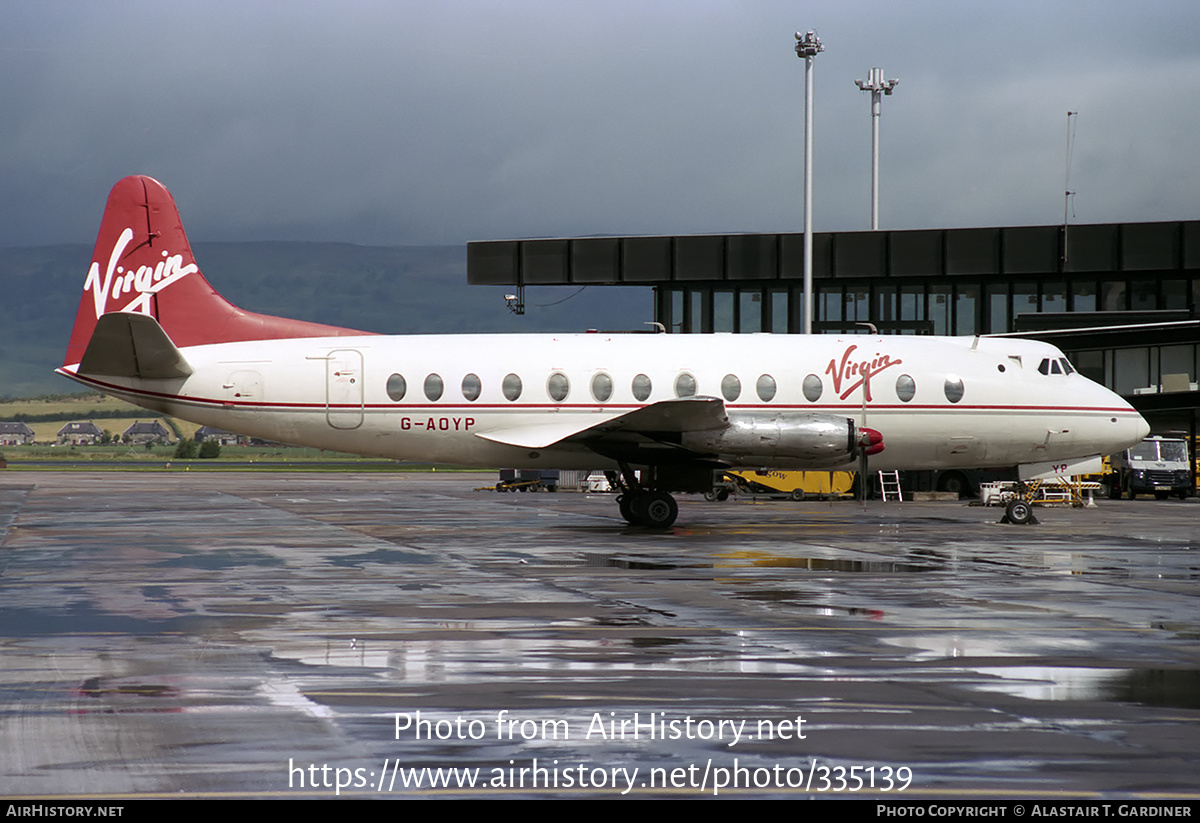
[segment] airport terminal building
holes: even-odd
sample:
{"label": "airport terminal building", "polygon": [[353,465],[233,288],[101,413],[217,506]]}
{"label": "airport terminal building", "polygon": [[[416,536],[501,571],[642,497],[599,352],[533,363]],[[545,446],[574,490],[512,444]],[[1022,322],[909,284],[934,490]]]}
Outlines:
{"label": "airport terminal building", "polygon": [[[813,330],[819,332],[947,335],[1012,334],[1045,340],[1063,349],[1080,372],[1122,394],[1151,424],[1153,433],[1183,435],[1196,442],[1198,417],[1197,367],[1200,351],[1200,221],[813,233]],[[655,319],[670,333],[799,333],[803,322],[803,233],[475,241],[468,246],[468,281],[473,284],[513,286],[578,285],[648,286],[654,290]]]}

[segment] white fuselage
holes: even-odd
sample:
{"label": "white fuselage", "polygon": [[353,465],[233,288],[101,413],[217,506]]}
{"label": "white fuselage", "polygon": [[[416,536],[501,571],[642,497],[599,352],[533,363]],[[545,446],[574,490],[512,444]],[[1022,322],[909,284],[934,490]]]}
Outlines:
{"label": "white fuselage", "polygon": [[[1069,370],[1060,351],[1044,343],[1004,338],[965,338],[769,335],[671,335],[590,333],[553,335],[445,335],[308,338],[194,346],[180,350],[194,371],[187,379],[153,380],[77,375],[72,365],[62,370],[79,381],[172,416],[257,437],[332,450],[416,461],[491,466],[592,469],[614,465],[578,442],[559,442],[557,437],[681,394],[724,398],[727,412],[793,413],[812,412],[847,418],[881,432],[886,450],[870,459],[872,470],[1008,466],[1107,454],[1136,443],[1148,432],[1145,422],[1129,405],[1107,389]],[[806,468],[801,461],[748,456],[738,461],[746,467]],[[524,431],[531,435],[498,443],[481,435]]]}

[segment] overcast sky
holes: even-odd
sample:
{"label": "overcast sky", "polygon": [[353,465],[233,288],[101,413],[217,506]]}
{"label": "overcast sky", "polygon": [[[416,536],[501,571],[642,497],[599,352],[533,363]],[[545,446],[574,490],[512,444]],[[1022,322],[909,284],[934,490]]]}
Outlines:
{"label": "overcast sky", "polygon": [[1072,165],[1073,223],[1200,219],[1200,4],[1194,0],[942,2],[619,2],[614,0],[247,2],[8,0],[0,40],[0,246],[93,241],[108,188],[125,174],[149,173],[172,189],[192,240],[328,240],[368,244],[458,244],[468,240],[514,237],[798,230],[802,225],[803,62],[794,55],[794,31],[815,28],[826,47],[815,66],[815,228],[854,231],[870,227],[870,98],[852,84],[875,65],[902,82],[882,106],[881,228],[1046,224],[1062,222],[1068,110],[1078,111]]}

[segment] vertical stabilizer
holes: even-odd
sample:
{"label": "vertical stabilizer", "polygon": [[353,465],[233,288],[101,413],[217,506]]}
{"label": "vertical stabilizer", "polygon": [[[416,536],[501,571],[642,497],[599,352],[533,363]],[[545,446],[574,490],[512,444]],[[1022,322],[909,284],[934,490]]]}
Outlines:
{"label": "vertical stabilizer", "polygon": [[130,176],[119,181],[110,192],[63,365],[79,364],[100,316],[114,312],[141,313],[155,318],[174,344],[181,348],[200,344],[302,337],[360,335],[365,332],[246,312],[227,302],[208,283],[197,266],[173,198],[162,184],[147,176]]}

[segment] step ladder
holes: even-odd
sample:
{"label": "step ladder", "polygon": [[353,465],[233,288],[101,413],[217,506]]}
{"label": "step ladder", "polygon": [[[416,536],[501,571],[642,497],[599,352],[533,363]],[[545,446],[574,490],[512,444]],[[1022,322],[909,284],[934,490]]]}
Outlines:
{"label": "step ladder", "polygon": [[901,487],[898,470],[894,470],[889,472],[879,471],[878,473],[880,489],[882,500],[886,502],[890,499],[902,502],[903,500]]}

